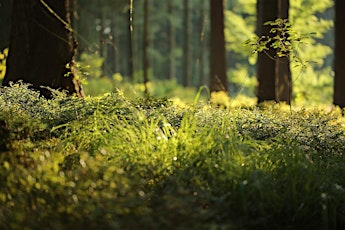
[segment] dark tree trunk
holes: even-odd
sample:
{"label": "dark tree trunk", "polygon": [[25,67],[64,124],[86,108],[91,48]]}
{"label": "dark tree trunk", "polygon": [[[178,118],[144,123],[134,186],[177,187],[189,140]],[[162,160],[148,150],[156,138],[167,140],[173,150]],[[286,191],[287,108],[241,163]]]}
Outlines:
{"label": "dark tree trunk", "polygon": [[13,0],[0,0],[0,29],[0,52],[4,50],[2,49],[8,48],[9,44],[10,36],[9,37],[10,31],[10,24],[11,18],[12,6]]}
{"label": "dark tree trunk", "polygon": [[65,90],[70,95],[75,94],[79,96],[83,96],[83,91],[73,74],[74,62],[74,57],[77,44],[71,26],[71,18],[72,0],[62,0],[58,1],[52,0],[39,1],[33,0],[14,0],[12,18],[9,56],[7,62],[7,69],[5,77],[3,81],[3,85],[9,85],[10,82],[16,82],[20,80],[24,82],[32,84],[32,87],[39,90],[45,97],[51,97],[50,91],[41,87],[43,86]]}
{"label": "dark tree trunk", "polygon": [[[292,91],[292,85],[289,53],[285,53],[284,57],[278,57],[276,49],[269,47],[268,51],[258,53],[257,70],[258,85],[257,92],[258,102],[270,101],[283,102],[290,104]],[[289,4],[289,0],[257,0],[257,35],[260,37],[264,36],[267,37],[272,37],[276,35],[269,32],[272,27],[268,25],[264,25],[265,22],[270,21],[275,21],[277,18],[288,19]]]}
{"label": "dark tree trunk", "polygon": [[210,84],[210,92],[223,91],[228,92],[228,82],[226,72],[226,53],[225,49],[224,26],[224,0],[211,0],[210,3],[211,30],[210,33],[211,38],[210,39]]}
{"label": "dark tree trunk", "polygon": [[[269,49],[268,51],[259,53],[257,63],[257,74],[258,82],[257,95],[259,103],[276,99],[275,92],[275,73],[276,69],[275,66],[276,64],[275,59],[276,53],[274,49]],[[267,25],[262,25],[268,21],[272,21],[276,20],[277,16],[277,0],[257,0],[257,34],[259,37],[264,36],[270,36],[270,31],[271,27]]]}
{"label": "dark tree trunk", "polygon": [[[275,73],[276,79],[276,91],[275,96],[276,94],[276,100],[279,102],[285,102],[289,105],[291,103],[292,85],[291,73],[290,68],[290,60],[289,53],[285,53],[285,56],[277,58],[276,61]],[[289,0],[277,0],[278,4],[278,17],[284,19],[288,19],[289,17]]]}
{"label": "dark tree trunk", "polygon": [[334,92],[333,103],[341,108],[345,108],[345,73],[344,69],[345,61],[345,32],[344,28],[345,24],[345,0],[336,0],[335,3],[335,56],[334,69],[335,73],[334,84]]}

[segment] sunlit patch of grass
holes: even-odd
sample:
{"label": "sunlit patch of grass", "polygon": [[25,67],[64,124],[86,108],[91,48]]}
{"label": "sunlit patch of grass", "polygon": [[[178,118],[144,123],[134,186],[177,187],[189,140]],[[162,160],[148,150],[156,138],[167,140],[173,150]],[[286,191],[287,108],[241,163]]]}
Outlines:
{"label": "sunlit patch of grass", "polygon": [[340,109],[298,108],[268,102],[258,107],[238,97],[229,108],[222,109],[196,99],[192,104],[164,98],[148,97],[128,98],[120,91],[96,97],[75,98],[56,93],[55,99],[47,100],[21,85],[3,88],[0,94],[0,117],[11,134],[6,137],[7,150],[0,154],[0,229],[18,229],[24,226],[28,229],[38,229],[43,226],[51,229],[92,228],[115,229],[157,229],[174,227],[174,229],[208,229],[212,228],[237,229],[312,229],[327,228],[334,229],[345,225],[344,162],[343,155],[345,148],[344,121]]}

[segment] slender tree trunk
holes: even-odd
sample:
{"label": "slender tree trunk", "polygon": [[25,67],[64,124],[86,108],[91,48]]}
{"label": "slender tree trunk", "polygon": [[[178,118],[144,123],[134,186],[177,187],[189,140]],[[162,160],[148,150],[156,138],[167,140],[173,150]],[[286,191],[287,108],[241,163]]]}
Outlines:
{"label": "slender tree trunk", "polygon": [[[275,85],[276,87],[276,100],[279,102],[285,102],[289,104],[291,103],[292,85],[292,81],[290,67],[290,58],[289,53],[285,53],[285,56],[279,58],[278,56],[276,59],[275,73],[276,79]],[[288,19],[289,17],[289,0],[277,0],[278,4],[278,17],[284,19]]]}
{"label": "slender tree trunk", "polygon": [[200,46],[199,61],[199,86],[206,85],[208,84],[207,79],[205,72],[205,53],[206,41],[205,37],[206,23],[206,18],[205,5],[206,1],[204,0],[200,0],[199,10],[200,12],[200,31],[199,42]]}
{"label": "slender tree trunk", "polygon": [[175,79],[176,75],[176,71],[175,54],[176,41],[175,38],[175,28],[173,23],[174,19],[174,12],[173,1],[171,0],[169,2],[168,0],[168,4],[169,24],[168,34],[169,44],[169,71],[168,76],[169,80],[171,80]]}
{"label": "slender tree trunk", "polygon": [[133,48],[134,50],[134,46],[133,29],[134,31],[133,24],[133,14],[134,0],[129,0],[129,6],[128,13],[129,21],[128,19],[129,25],[128,24],[129,34],[129,40],[128,44],[129,58],[128,66],[129,72],[129,77],[130,81],[133,81],[134,79],[134,53]]}
{"label": "slender tree trunk", "polygon": [[117,47],[116,40],[115,23],[114,18],[110,25],[111,30],[111,34],[107,43],[106,66],[109,68],[106,68],[106,75],[110,77],[115,73],[118,72],[117,54],[117,50],[116,45]]}
{"label": "slender tree trunk", "polygon": [[213,92],[221,91],[228,92],[228,83],[226,71],[226,53],[225,48],[224,25],[224,0],[210,0],[211,23],[210,58],[210,91]]}
{"label": "slender tree trunk", "polygon": [[[282,57],[277,56],[277,50],[271,47],[270,46],[268,51],[258,53],[257,71],[258,83],[257,95],[259,103],[272,100],[273,101],[291,103],[292,85],[289,53],[287,53]],[[289,0],[257,0],[257,33],[259,37],[265,36],[266,37],[272,37],[276,35],[269,32],[272,27],[268,25],[264,25],[265,22],[277,20],[277,18],[288,19],[289,4]]]}
{"label": "slender tree trunk", "polygon": [[190,10],[190,0],[184,0],[184,39],[183,52],[184,50],[183,59],[183,86],[187,87],[192,85],[191,84],[192,75],[191,54],[190,40],[191,38],[191,31]]}
{"label": "slender tree trunk", "polygon": [[341,108],[345,108],[345,73],[344,69],[345,61],[345,32],[344,28],[345,24],[345,0],[336,0],[335,3],[335,56],[334,69],[335,73],[334,84],[334,90],[333,103]]}
{"label": "slender tree trunk", "polygon": [[45,97],[51,97],[50,91],[42,86],[58,89],[66,90],[67,94],[75,94],[79,96],[83,96],[83,91],[73,74],[74,62],[74,57],[76,50],[77,43],[73,35],[73,31],[71,25],[71,9],[72,0],[62,0],[58,1],[52,0],[38,1],[18,0],[14,0],[12,18],[9,56],[7,62],[7,69],[5,77],[3,81],[3,85],[8,85],[12,82],[16,82],[20,80],[32,84],[32,87],[40,91]]}
{"label": "slender tree trunk", "polygon": [[106,75],[106,68],[107,64],[106,62],[107,58],[106,45],[106,39],[104,31],[105,29],[105,19],[103,10],[104,8],[104,7],[101,0],[99,3],[99,8],[100,8],[98,17],[99,21],[99,32],[99,55],[103,60],[103,62],[101,68],[101,73],[100,77],[105,77]]}
{"label": "slender tree trunk", "polygon": [[[257,63],[257,74],[258,82],[257,95],[259,103],[266,101],[275,100],[276,98],[275,84],[276,64],[275,57],[276,59],[276,53],[274,49],[269,49],[268,51],[259,53]],[[270,36],[270,31],[271,27],[267,25],[262,25],[268,21],[274,21],[277,17],[277,0],[257,0],[257,34],[259,37],[266,36]]]}
{"label": "slender tree trunk", "polygon": [[148,25],[149,6],[149,0],[144,0],[144,19],[143,38],[143,78],[145,89],[145,95],[149,94],[148,93],[147,83],[149,82],[148,77],[149,61],[147,52],[149,44]]}

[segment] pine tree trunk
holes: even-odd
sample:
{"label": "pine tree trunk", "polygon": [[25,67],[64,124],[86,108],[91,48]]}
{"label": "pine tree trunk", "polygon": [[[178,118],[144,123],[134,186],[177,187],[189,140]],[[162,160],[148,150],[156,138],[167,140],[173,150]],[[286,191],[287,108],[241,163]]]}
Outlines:
{"label": "pine tree trunk", "polygon": [[145,88],[145,95],[149,94],[148,93],[147,82],[148,84],[148,73],[149,65],[148,52],[147,54],[149,44],[148,25],[149,4],[149,0],[144,0],[144,17],[143,44],[143,81]]}
{"label": "pine tree trunk", "polygon": [[[291,77],[289,53],[285,53],[285,56],[281,57],[276,56],[278,51],[270,46],[268,51],[258,53],[257,70],[258,85],[257,92],[258,102],[271,101],[290,103],[292,91],[292,82]],[[269,32],[272,27],[268,25],[264,25],[265,22],[270,21],[275,21],[277,18],[288,19],[289,4],[289,0],[257,0],[257,35],[260,37],[264,36],[267,37],[272,37],[276,35]]]}
{"label": "pine tree trunk", "polygon": [[200,35],[199,40],[200,44],[199,63],[199,86],[208,85],[208,80],[207,76],[205,72],[205,63],[206,49],[205,51],[206,45],[206,38],[205,34],[206,30],[206,14],[205,10],[206,6],[205,5],[206,1],[204,0],[200,0],[199,10],[200,12]]}
{"label": "pine tree trunk", "polygon": [[39,90],[41,94],[47,97],[51,97],[51,92],[41,86],[64,90],[70,95],[75,94],[79,96],[83,96],[83,91],[75,77],[73,72],[74,64],[74,57],[77,44],[71,26],[71,18],[72,0],[63,0],[59,1],[51,0],[40,1],[24,0],[14,0],[12,18],[9,56],[7,62],[7,69],[5,77],[3,81],[3,85],[8,85],[12,82],[21,81],[32,84],[33,88]]}
{"label": "pine tree trunk", "polygon": [[[289,53],[285,53],[285,56],[278,58],[277,56],[276,61],[275,71],[276,81],[276,91],[275,96],[276,94],[276,100],[279,102],[285,102],[289,105],[291,103],[292,85],[291,73],[290,68],[290,60]],[[289,0],[277,0],[278,4],[278,17],[284,19],[288,19],[289,17]]]}
{"label": "pine tree trunk", "polygon": [[210,3],[211,20],[210,45],[210,91],[212,92],[223,91],[228,92],[228,83],[226,71],[226,53],[225,48],[224,25],[224,0],[211,0]]}
{"label": "pine tree trunk", "polygon": [[10,21],[12,9],[12,4],[13,0],[0,0],[0,29],[0,52],[2,51],[6,48],[8,48],[9,44],[10,25]]}
{"label": "pine tree trunk", "polygon": [[130,81],[133,81],[134,79],[134,48],[133,25],[133,14],[134,0],[129,0],[128,19],[129,17],[128,23],[129,21],[128,28],[128,32],[129,40],[127,44],[128,44],[129,59],[128,62],[128,72]]}
{"label": "pine tree trunk", "polygon": [[[275,88],[275,84],[276,64],[275,60],[276,56],[276,53],[274,49],[270,49],[265,52],[260,52],[258,55],[257,66],[257,70],[258,86],[257,91],[258,103],[271,100],[276,101]],[[277,0],[257,0],[257,33],[258,37],[266,36],[270,36],[270,31],[271,27],[267,25],[262,25],[268,21],[274,21],[277,17]]]}
{"label": "pine tree trunk", "polygon": [[335,3],[335,56],[334,69],[335,73],[334,84],[334,89],[333,104],[345,109],[345,90],[344,92],[345,84],[345,73],[344,69],[345,61],[345,32],[344,28],[345,24],[345,1],[341,0],[336,0]]}
{"label": "pine tree trunk", "polygon": [[183,78],[182,82],[185,87],[191,86],[192,73],[191,54],[191,47],[190,43],[191,37],[191,31],[190,10],[190,0],[184,0],[184,32],[183,59]]}
{"label": "pine tree trunk", "polygon": [[175,30],[173,22],[174,18],[174,12],[173,3],[172,1],[168,1],[168,5],[169,23],[168,35],[169,43],[169,72],[168,76],[169,80],[174,80],[176,77],[176,72],[175,53],[176,44],[175,37]]}

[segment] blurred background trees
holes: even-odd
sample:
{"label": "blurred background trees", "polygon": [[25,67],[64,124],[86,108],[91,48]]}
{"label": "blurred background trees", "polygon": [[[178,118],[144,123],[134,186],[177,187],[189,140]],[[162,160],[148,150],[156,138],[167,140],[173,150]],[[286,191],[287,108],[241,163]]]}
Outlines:
{"label": "blurred background trees", "polygon": [[[79,43],[77,59],[80,69],[79,73],[85,77],[88,83],[85,87],[86,94],[96,95],[115,90],[116,87],[129,87],[138,92],[146,90],[143,86],[145,71],[148,81],[147,86],[151,95],[170,96],[176,92],[176,88],[188,87],[178,92],[181,98],[189,89],[196,90],[202,85],[210,85],[210,5],[208,0],[173,0],[169,1],[153,0],[148,1],[147,33],[145,30],[144,19],[145,13],[144,0],[77,0],[74,17],[75,34]],[[334,38],[333,34],[334,0],[290,0],[289,15],[293,30],[301,34],[315,32],[315,36],[304,40],[305,45],[301,43],[296,51],[306,65],[300,66],[294,62],[290,64],[294,89],[292,97],[293,101],[311,101],[332,103],[333,85],[334,74],[333,69],[333,58]],[[257,21],[256,0],[224,0],[225,27],[224,31],[227,62],[226,71],[230,96],[234,97],[240,94],[255,98],[256,94],[257,75],[256,71],[257,55],[251,55],[251,47],[242,45],[244,41],[255,36]],[[1,22],[8,21],[6,12],[10,11],[11,0],[0,0]],[[1,32],[0,43],[2,51],[8,46],[7,32]],[[144,68],[144,55],[149,65]]]}

